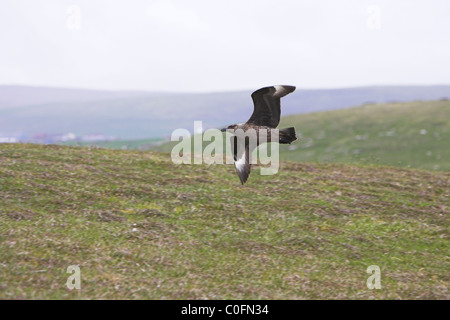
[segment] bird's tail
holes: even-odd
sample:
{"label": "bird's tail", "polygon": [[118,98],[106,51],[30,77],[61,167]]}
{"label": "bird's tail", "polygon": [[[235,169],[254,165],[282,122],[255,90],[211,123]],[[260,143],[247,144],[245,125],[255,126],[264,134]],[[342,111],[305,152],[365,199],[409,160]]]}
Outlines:
{"label": "bird's tail", "polygon": [[297,140],[296,132],[294,127],[289,127],[291,128],[280,129],[279,132],[279,143],[282,144],[289,144]]}

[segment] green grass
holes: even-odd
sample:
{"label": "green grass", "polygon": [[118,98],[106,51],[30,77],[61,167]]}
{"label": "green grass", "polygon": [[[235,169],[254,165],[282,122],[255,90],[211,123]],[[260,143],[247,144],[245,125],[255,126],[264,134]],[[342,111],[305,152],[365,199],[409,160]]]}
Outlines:
{"label": "green grass", "polygon": [[[290,145],[280,145],[280,159],[301,162],[334,163],[367,164],[379,164],[400,167],[446,171],[450,171],[450,114],[450,101],[420,101],[399,103],[367,105],[353,108],[323,112],[283,117],[279,126],[281,128],[295,126],[299,140]],[[168,153],[177,142],[170,142],[157,146],[152,146],[151,149]]]}
{"label": "green grass", "polygon": [[[7,299],[266,299],[449,299],[449,269],[448,214],[450,173],[376,166],[285,162],[276,176],[262,176],[254,169],[246,186],[241,186],[232,165],[173,165],[167,154],[147,152],[18,144],[4,145],[0,146],[0,298]],[[81,291],[66,289],[67,269],[71,264],[81,267]],[[366,285],[369,265],[380,265],[382,290],[369,290]]]}
{"label": "green grass", "polygon": [[300,134],[301,140],[291,146],[282,146],[280,155],[281,159],[295,161],[374,164],[379,164],[402,167],[407,167],[446,171],[450,171],[450,101],[418,101],[414,102],[374,105],[367,105],[360,107],[303,115],[290,116],[283,118],[280,127],[295,126]]}
{"label": "green grass", "polygon": [[81,147],[79,146],[95,147],[111,149],[134,150],[146,150],[158,145],[164,141],[164,139],[158,138],[153,138],[149,139],[129,140],[98,141],[93,142],[71,141],[58,143],[61,145],[70,146],[74,146]]}

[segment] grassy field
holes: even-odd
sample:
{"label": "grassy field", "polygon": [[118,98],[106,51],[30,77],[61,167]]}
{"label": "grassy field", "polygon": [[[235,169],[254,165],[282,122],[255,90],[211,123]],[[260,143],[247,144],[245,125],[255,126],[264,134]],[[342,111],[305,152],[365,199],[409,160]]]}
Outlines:
{"label": "grassy field", "polygon": [[[0,148],[0,299],[121,299],[320,299],[449,299],[449,192],[450,174],[446,172],[376,166],[284,162],[278,176],[261,176],[256,169],[245,186],[241,186],[232,166],[173,165],[167,154],[146,152],[36,145],[2,144]],[[66,286],[69,265],[79,265],[81,269],[81,290],[69,290]],[[366,268],[377,264],[381,269],[381,289],[368,289]]]}
{"label": "grassy field", "polygon": [[58,144],[69,146],[75,146],[80,147],[84,146],[91,147],[95,147],[111,149],[132,150],[147,150],[164,142],[164,139],[156,138],[151,139],[127,140],[100,141],[90,142],[71,141],[58,143]]}
{"label": "grassy field", "polygon": [[[304,162],[370,164],[378,164],[401,167],[433,170],[450,171],[450,101],[419,101],[413,102],[382,104],[374,104],[339,110],[283,117],[279,128],[295,126],[299,140],[291,145],[282,145],[280,149],[280,159],[285,160]],[[169,152],[176,143],[168,143],[151,148],[158,151]]]}
{"label": "grassy field", "polygon": [[281,158],[287,160],[314,162],[323,162],[356,163],[367,164],[371,163],[402,167],[409,167],[435,170],[450,171],[450,101],[419,101],[415,102],[371,105],[334,111],[284,117],[280,127],[295,126],[301,135],[301,139],[297,144],[290,146],[281,146]]}

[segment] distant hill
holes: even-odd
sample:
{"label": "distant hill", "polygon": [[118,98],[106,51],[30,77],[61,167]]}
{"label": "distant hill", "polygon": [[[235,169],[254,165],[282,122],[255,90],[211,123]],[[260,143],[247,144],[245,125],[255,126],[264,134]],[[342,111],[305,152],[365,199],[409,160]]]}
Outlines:
{"label": "distant hill", "polygon": [[[320,162],[374,164],[379,164],[403,167],[410,167],[434,170],[450,171],[450,105],[450,101],[424,101],[422,102],[411,102],[380,104],[371,104],[358,107],[314,113],[289,116],[281,118],[280,128],[295,126],[299,140],[290,145],[282,145],[280,149],[280,159],[304,162]],[[150,148],[165,152],[170,152],[172,148],[178,142],[171,142]],[[142,141],[141,146],[146,145]]]}
{"label": "distant hill", "polygon": [[23,106],[39,105],[52,103],[75,102],[82,102],[103,100],[118,99],[133,97],[148,96],[153,96],[161,94],[156,92],[134,91],[118,91],[96,90],[65,88],[41,87],[25,86],[9,85],[0,86],[0,110]]}
{"label": "distant hill", "polygon": [[[26,135],[45,132],[51,134],[71,132],[77,134],[100,133],[125,139],[153,138],[169,136],[174,129],[181,128],[192,130],[194,120],[202,120],[205,128],[246,121],[254,110],[250,96],[253,90],[226,92],[188,94],[184,93],[118,92],[47,88],[11,87],[2,86],[0,90],[0,133],[20,133]],[[287,115],[345,108],[366,103],[383,103],[396,101],[433,100],[450,97],[450,86],[376,86],[356,88],[308,90],[299,89],[283,99],[283,115]]]}

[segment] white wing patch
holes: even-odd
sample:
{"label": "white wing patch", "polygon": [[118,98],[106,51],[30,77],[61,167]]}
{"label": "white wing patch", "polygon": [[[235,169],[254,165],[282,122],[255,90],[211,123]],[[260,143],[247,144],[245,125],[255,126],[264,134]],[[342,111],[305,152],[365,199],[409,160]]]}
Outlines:
{"label": "white wing patch", "polygon": [[236,169],[240,172],[243,172],[245,167],[246,159],[246,154],[247,153],[243,152],[240,158],[236,161],[235,162]]}
{"label": "white wing patch", "polygon": [[275,97],[283,96],[286,92],[287,91],[284,87],[279,85],[275,85],[274,87],[275,89],[275,93],[272,95]]}
{"label": "white wing patch", "polygon": [[248,148],[245,148],[245,150],[237,160],[236,162],[235,160],[235,165],[236,171],[239,177],[242,184],[244,184],[247,180],[249,176],[250,172],[250,168],[251,166],[249,162]]}

